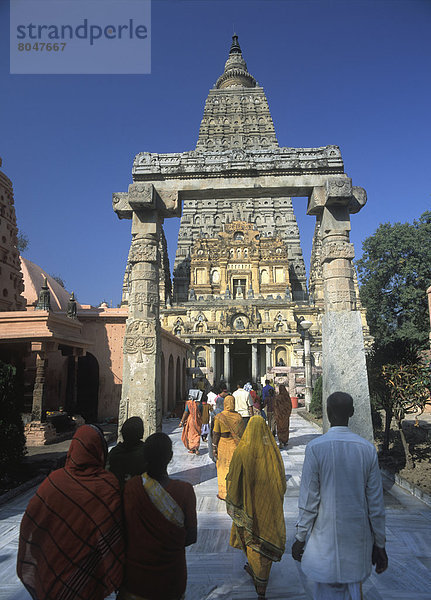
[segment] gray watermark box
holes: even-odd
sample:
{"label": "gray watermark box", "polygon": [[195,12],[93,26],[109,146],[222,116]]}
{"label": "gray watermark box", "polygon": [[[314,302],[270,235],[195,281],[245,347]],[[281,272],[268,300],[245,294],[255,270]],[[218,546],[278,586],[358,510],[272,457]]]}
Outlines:
{"label": "gray watermark box", "polygon": [[10,0],[10,74],[149,74],[151,70],[151,0]]}

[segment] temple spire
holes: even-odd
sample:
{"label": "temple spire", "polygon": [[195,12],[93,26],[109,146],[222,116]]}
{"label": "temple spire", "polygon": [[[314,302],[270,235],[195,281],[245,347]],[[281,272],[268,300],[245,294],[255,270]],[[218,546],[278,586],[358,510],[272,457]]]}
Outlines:
{"label": "temple spire", "polygon": [[269,151],[277,149],[278,145],[273,124],[264,90],[259,86],[254,78],[248,71],[238,40],[238,36],[234,32],[224,71],[210,91],[206,102],[196,149],[200,151],[207,151],[214,152],[234,149],[238,150]]}
{"label": "temple spire", "polygon": [[231,55],[234,54],[242,54],[240,46],[238,42],[238,37],[235,32],[234,35],[232,37],[232,42],[229,54]]}
{"label": "temple spire", "polygon": [[242,52],[238,41],[238,37],[235,33],[232,37],[232,43],[230,49],[228,58],[225,64],[224,73],[219,78],[216,83],[216,89],[222,89],[232,87],[236,87],[251,88],[256,86],[256,81],[252,75],[248,72],[246,63],[242,55]]}

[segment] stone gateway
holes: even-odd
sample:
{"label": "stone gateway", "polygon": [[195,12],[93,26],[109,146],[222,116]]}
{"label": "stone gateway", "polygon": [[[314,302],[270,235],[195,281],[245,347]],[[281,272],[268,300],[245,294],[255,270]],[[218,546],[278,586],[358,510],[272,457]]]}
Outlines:
{"label": "stone gateway", "polygon": [[[356,277],[352,261],[355,252],[349,240],[350,214],[358,212],[366,202],[365,190],[354,186],[345,172],[339,147],[301,148],[279,147],[265,93],[248,70],[235,34],[224,71],[208,94],[195,151],[169,154],[139,153],[135,158],[129,192],[113,194],[113,207],[119,218],[132,219],[132,240],[123,287],[123,304],[130,308],[124,347],[124,374],[119,426],[126,415],[144,418],[146,435],[160,428],[162,399],[160,395],[160,326],[185,340],[192,347],[188,373],[208,386],[224,378],[232,388],[240,378],[263,381],[266,377],[287,385],[292,396],[304,389],[304,333],[299,322],[306,320],[312,323],[308,334],[311,345],[313,378],[323,370],[324,397],[339,389],[350,391],[356,404],[352,428],[368,439],[373,439],[365,360],[364,339],[370,341],[364,313],[360,305]],[[308,197],[307,214],[316,216],[309,286],[307,291],[306,272],[291,197]],[[166,243],[162,227],[164,218],[182,215],[174,268],[173,291],[170,282]]]}

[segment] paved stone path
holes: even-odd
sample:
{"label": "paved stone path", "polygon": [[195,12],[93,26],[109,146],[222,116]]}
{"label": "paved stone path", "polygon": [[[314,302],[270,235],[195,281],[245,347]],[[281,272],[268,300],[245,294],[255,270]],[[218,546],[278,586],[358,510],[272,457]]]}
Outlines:
{"label": "paved stone path", "polygon": [[[170,474],[188,481],[194,485],[197,498],[199,532],[197,543],[188,549],[188,585],[186,600],[255,600],[256,596],[250,578],[243,570],[244,558],[241,552],[228,546],[231,522],[226,512],[224,503],[216,498],[217,483],[215,466],[209,458],[206,444],[202,444],[200,456],[189,455],[182,444],[176,420],[167,420],[164,424],[164,431],[172,436],[174,447],[174,458],[170,466]],[[390,565],[388,571],[378,577],[374,573],[364,585],[364,599],[369,600],[431,600],[431,508],[389,482],[385,482],[385,501],[387,509],[387,543]],[[307,599],[296,564],[290,556],[290,543],[295,531],[299,485],[305,446],[319,431],[299,415],[293,414],[291,421],[291,438],[289,446],[282,454],[286,469],[287,490],[284,505],[288,542],[282,561],[273,565],[267,593],[268,600],[303,600]],[[19,525],[24,510],[35,489],[33,489],[0,507],[0,600],[29,600],[29,596],[15,576],[15,566]]]}

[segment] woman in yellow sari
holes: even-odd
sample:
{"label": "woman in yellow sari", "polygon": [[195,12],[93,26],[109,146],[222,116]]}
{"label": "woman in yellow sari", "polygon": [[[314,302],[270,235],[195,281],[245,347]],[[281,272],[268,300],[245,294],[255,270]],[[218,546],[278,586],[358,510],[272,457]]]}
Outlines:
{"label": "woman in yellow sari", "polygon": [[244,567],[252,577],[259,600],[264,600],[271,567],[273,561],[280,561],[284,551],[286,538],[283,508],[283,499],[286,488],[285,470],[281,455],[274,438],[264,420],[261,416],[253,416],[250,420],[243,436],[232,458],[227,479],[227,510],[233,521],[231,533],[230,545],[244,551],[248,561]]}
{"label": "woman in yellow sari", "polygon": [[224,500],[226,497],[226,478],[229,468],[232,456],[239,443],[244,431],[244,423],[240,414],[235,411],[235,398],[229,395],[224,398],[224,410],[214,417],[214,427],[212,436],[213,450],[213,455],[217,458],[218,498]]}

